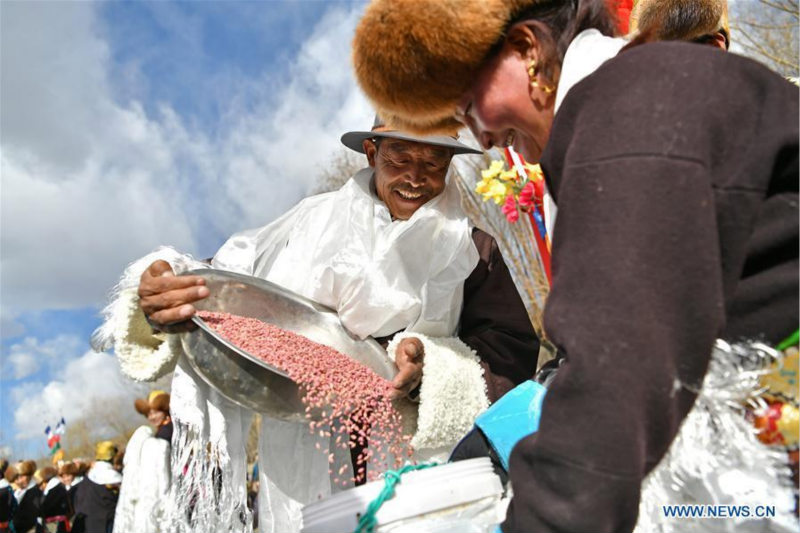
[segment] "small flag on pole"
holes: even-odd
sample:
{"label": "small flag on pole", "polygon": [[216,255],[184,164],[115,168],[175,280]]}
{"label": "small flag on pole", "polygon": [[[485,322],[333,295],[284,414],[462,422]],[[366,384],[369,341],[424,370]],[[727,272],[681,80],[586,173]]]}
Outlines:
{"label": "small flag on pole", "polygon": [[56,426],[54,431],[49,424],[45,429],[45,433],[47,440],[47,444],[50,451],[50,455],[54,457],[54,461],[57,455],[63,457],[63,451],[59,455],[58,453],[61,449],[60,440],[65,431],[65,421],[63,416]]}

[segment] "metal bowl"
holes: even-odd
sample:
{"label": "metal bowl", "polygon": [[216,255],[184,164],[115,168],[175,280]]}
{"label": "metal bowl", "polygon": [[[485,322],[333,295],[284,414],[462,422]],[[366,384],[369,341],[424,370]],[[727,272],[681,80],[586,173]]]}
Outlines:
{"label": "metal bowl", "polygon": [[[211,295],[195,304],[196,309],[228,313],[254,318],[304,336],[313,341],[333,348],[368,367],[386,379],[393,379],[396,369],[383,348],[372,338],[360,340],[346,330],[341,324],[336,312],[270,282],[253,277],[230,272],[210,269],[196,269],[185,274],[203,276]],[[180,334],[183,348],[191,365],[205,381],[227,398],[240,405],[279,419],[298,420],[304,417],[304,408],[298,386],[286,373],[224,340],[199,317],[192,317],[197,327]]]}

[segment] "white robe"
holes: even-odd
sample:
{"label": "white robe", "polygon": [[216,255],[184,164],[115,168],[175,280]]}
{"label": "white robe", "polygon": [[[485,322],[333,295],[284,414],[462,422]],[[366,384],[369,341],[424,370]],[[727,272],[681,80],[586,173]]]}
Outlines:
{"label": "white robe", "polygon": [[155,437],[151,426],[143,425],[136,430],[128,442],[125,450],[123,476],[115,514],[114,533],[153,533],[166,532],[163,506],[166,502],[170,481],[170,443],[164,439]]}

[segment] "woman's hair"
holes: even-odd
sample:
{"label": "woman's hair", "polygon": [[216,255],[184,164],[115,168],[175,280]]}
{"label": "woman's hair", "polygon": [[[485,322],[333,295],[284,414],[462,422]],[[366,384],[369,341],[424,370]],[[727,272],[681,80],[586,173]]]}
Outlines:
{"label": "woman's hair", "polygon": [[536,21],[542,24],[531,27],[542,48],[543,58],[539,63],[540,73],[554,84],[558,82],[562,63],[568,46],[580,32],[590,29],[597,29],[602,35],[615,36],[617,32],[616,15],[609,11],[606,0],[546,0],[529,7],[516,14],[508,24],[500,39],[491,50],[489,57],[493,57],[501,49],[510,28],[519,22]]}

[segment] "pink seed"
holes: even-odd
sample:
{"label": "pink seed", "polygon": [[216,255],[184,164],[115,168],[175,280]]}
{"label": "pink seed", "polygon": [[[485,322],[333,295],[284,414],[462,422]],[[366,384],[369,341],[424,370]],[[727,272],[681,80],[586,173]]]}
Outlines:
{"label": "pink seed", "polygon": [[[272,365],[282,369],[299,385],[311,432],[330,439],[332,432],[339,433],[334,446],[347,450],[373,443],[375,449],[388,449],[396,458],[396,467],[402,466],[401,456],[411,456],[410,437],[402,434],[402,419],[389,398],[392,387],[390,382],[382,378],[366,367],[329,347],[315,343],[304,337],[254,319],[223,313],[201,311],[197,314],[222,336],[242,349]],[[356,460],[356,479],[363,478],[365,473],[364,465],[375,453],[369,449],[363,449]],[[322,413],[320,421],[310,421],[312,412]],[[368,479],[375,479],[380,473],[371,468]],[[346,486],[349,480],[342,480],[341,485]],[[385,459],[386,453],[381,453],[381,459]],[[334,428],[328,432],[323,428]],[[332,462],[333,453],[328,460]]]}

